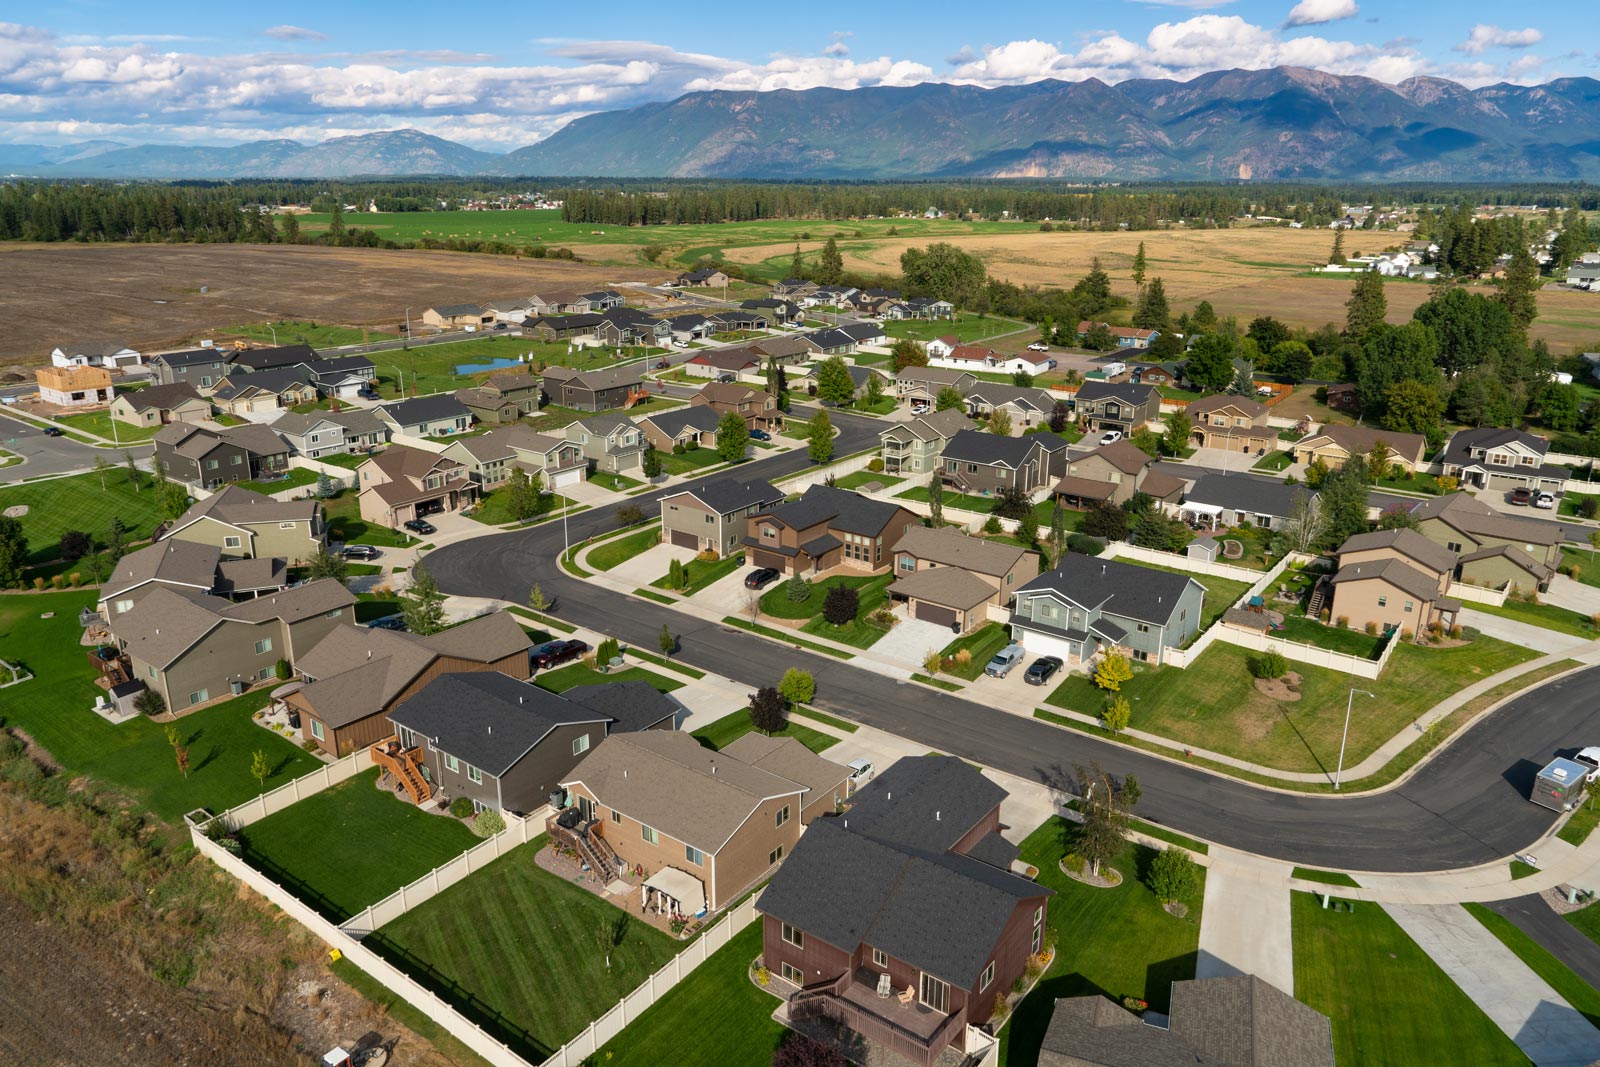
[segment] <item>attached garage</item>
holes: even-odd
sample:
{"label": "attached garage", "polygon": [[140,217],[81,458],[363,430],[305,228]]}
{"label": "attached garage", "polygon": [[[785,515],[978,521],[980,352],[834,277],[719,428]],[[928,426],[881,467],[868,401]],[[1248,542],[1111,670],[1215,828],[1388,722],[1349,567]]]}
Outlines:
{"label": "attached garage", "polygon": [[923,600],[912,600],[911,605],[911,612],[914,618],[943,626],[947,626],[956,623],[961,617],[961,613],[955,609],[939,605]]}
{"label": "attached garage", "polygon": [[670,544],[676,547],[680,547],[699,551],[699,538],[694,534],[688,531],[678,530],[671,530],[670,535]]}
{"label": "attached garage", "polygon": [[758,548],[750,548],[747,552],[746,564],[759,568],[773,568],[784,574],[792,573],[793,560],[780,553]]}
{"label": "attached garage", "polygon": [[962,568],[951,566],[917,570],[894,582],[886,592],[892,599],[908,601],[908,611],[912,618],[942,626],[955,626],[963,633],[987,619],[987,612],[981,609],[999,595],[994,585]]}
{"label": "attached garage", "polygon": [[1083,642],[1070,641],[1064,638],[1026,629],[1013,624],[1013,637],[1030,657],[1045,656],[1055,656],[1070,664],[1076,663],[1085,651]]}
{"label": "attached garage", "polygon": [[582,483],[586,476],[586,468],[582,466],[577,466],[556,473],[551,476],[549,484],[552,489],[557,489]]}

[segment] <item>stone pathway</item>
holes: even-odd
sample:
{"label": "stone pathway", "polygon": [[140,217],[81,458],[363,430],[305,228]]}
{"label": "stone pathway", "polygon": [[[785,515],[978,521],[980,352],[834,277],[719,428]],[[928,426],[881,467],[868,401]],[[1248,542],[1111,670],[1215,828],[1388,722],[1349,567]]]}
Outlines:
{"label": "stone pathway", "polygon": [[1290,865],[1212,845],[1206,880],[1196,973],[1198,978],[1254,974],[1286,993],[1294,995],[1294,982],[1289,883]]}

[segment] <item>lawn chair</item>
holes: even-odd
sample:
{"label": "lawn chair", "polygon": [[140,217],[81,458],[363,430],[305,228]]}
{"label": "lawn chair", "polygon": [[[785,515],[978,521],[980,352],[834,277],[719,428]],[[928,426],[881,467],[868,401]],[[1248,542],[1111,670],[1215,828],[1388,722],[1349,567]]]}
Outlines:
{"label": "lawn chair", "polygon": [[916,994],[915,987],[909,985],[897,998],[902,1005],[909,1005],[915,1000]]}
{"label": "lawn chair", "polygon": [[884,973],[879,975],[876,991],[877,995],[880,999],[886,999],[892,994],[892,982],[890,974]]}

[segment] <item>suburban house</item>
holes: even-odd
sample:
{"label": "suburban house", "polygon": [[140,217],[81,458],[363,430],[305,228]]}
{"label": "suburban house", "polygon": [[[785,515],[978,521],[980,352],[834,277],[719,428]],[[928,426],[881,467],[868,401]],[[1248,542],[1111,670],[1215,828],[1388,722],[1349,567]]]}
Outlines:
{"label": "suburban house", "polygon": [[1000,809],[1007,793],[962,760],[936,756],[904,757],[856,793],[843,816],[815,821],[757,900],[763,924],[763,963],[785,994],[787,1019],[825,1018],[897,1054],[895,1059],[929,1067],[948,1049],[958,1056],[966,1047],[968,1030],[989,1022],[998,998],[1024,979],[1029,959],[1043,952],[1050,890],[1010,870],[1017,851],[1001,835]]}
{"label": "suburban house", "polygon": [[989,373],[1015,373],[1041,374],[1051,370],[1057,362],[1046,353],[1032,352],[1025,350],[1015,353],[1001,353],[983,346],[962,344],[953,335],[934,339],[925,346],[929,366]]}
{"label": "suburban house", "polygon": [[1330,1019],[1252,974],[1242,974],[1173,982],[1165,1024],[1137,1015],[1103,994],[1057,999],[1038,1057],[1038,1067],[1153,1067],[1158,1064],[1180,1064],[1210,1067],[1335,1067]]}
{"label": "suburban house", "polygon": [[951,627],[963,634],[988,621],[987,605],[1006,608],[1016,587],[1039,574],[1039,555],[1011,545],[970,536],[956,528],[909,527],[894,547],[894,582],[887,590],[892,600],[907,602],[909,617]]}
{"label": "suburban house", "polygon": [[1120,431],[1126,436],[1160,417],[1161,395],[1156,387],[1144,384],[1087,381],[1080,386],[1074,399],[1074,410],[1077,418],[1088,432]]}
{"label": "suburban house", "polygon": [[576,338],[594,338],[604,319],[599,313],[584,312],[580,314],[557,316],[550,316],[528,319],[523,323],[523,332],[525,336],[531,335],[546,341],[568,340]]}
{"label": "suburban house", "polygon": [[728,284],[730,278],[723,272],[714,268],[702,268],[680,274],[674,281],[674,285],[681,287],[721,287]]}
{"label": "suburban house", "polygon": [[278,660],[294,661],[337,628],[353,629],[355,596],[336,580],[322,579],[238,603],[201,593],[162,588],[149,592],[128,611],[114,615],[108,622],[117,647],[128,660],[130,677],[162,695],[167,708],[176,711],[245,690],[255,684],[275,678]]}
{"label": "suburban house", "polygon": [[[521,816],[541,808],[587,752],[613,734],[642,730],[673,730],[681,705],[642,681],[578,687],[557,694],[495,671],[439,674],[387,713],[395,729],[391,743],[379,742],[373,757],[386,769],[393,767],[403,782],[408,776],[420,799],[469,798],[477,810],[492,810]],[[411,775],[395,764],[403,760],[419,770]]]}
{"label": "suburban house", "polygon": [[823,758],[792,738],[779,738],[750,731],[726,745],[719,751],[746,764],[799,783],[807,788],[800,810],[799,818],[802,826],[809,826],[819,816],[837,814],[854,789],[849,768]]}
{"label": "suburban house", "polygon": [[1123,651],[1133,659],[1160,664],[1166,649],[1180,647],[1200,626],[1206,589],[1201,583],[1186,575],[1144,567],[1112,559],[1067,552],[1055,570],[1044,572],[1017,589],[1012,612],[1013,638],[1031,655],[1058,655],[1069,667],[1089,662],[1101,649]]}
{"label": "suburban house", "polygon": [[487,301],[482,305],[486,311],[493,312],[498,320],[510,323],[520,323],[533,314],[533,301],[525,297],[509,297]]}
{"label": "suburban house", "polygon": [[536,316],[556,316],[597,312],[601,310],[593,307],[587,295],[571,290],[548,290],[530,297],[527,308]]}
{"label": "suburban house", "polygon": [[1273,450],[1277,439],[1277,431],[1268,425],[1269,408],[1249,398],[1221,393],[1204,397],[1189,404],[1185,410],[1192,422],[1191,439],[1198,447],[1219,448],[1231,451],[1258,452]]}
{"label": "suburban house", "polygon": [[580,411],[595,412],[628,407],[644,395],[642,374],[639,363],[623,366],[582,372],[563,367],[549,367],[543,373],[542,383],[545,396],[550,403]]}
{"label": "suburban house", "polygon": [[1373,624],[1385,630],[1409,630],[1418,635],[1435,622],[1447,627],[1454,623],[1462,604],[1446,595],[1456,569],[1456,554],[1414,531],[1405,528],[1354,535],[1343,543],[1336,553],[1337,571],[1328,579],[1329,615],[1358,630]]}
{"label": "suburban house", "polygon": [[697,551],[711,551],[720,556],[729,555],[739,548],[747,531],[750,516],[780,504],[784,498],[783,492],[764,480],[745,480],[730,476],[679,490],[661,498],[662,538],[664,542]]}
{"label": "suburban house", "polygon": [[211,403],[200,396],[192,386],[186,383],[177,383],[170,385],[158,385],[119,394],[112,402],[109,410],[111,418],[135,426],[157,426],[177,422],[197,423],[209,419],[212,409]]}
{"label": "suburban house", "polygon": [[742,301],[740,306],[741,310],[759,314],[778,324],[797,323],[802,322],[806,315],[805,309],[795,303],[777,298],[762,298]]}
{"label": "suburban house", "polygon": [[367,356],[351,355],[319,359],[304,365],[311,373],[318,392],[326,397],[344,399],[364,398],[375,399],[376,367]]}
{"label": "suburban house", "polygon": [[980,381],[969,371],[935,367],[907,366],[896,373],[894,395],[899,399],[915,402],[934,403],[940,391],[946,388],[953,388],[964,397]]}
{"label": "suburban house", "polygon": [[114,370],[142,364],[143,358],[140,352],[119,341],[100,340],[62,344],[51,351],[52,364],[58,367],[91,366]]}
{"label": "suburban house", "polygon": [[347,408],[339,411],[286,412],[270,425],[270,429],[278,434],[295,454],[312,458],[367,451],[387,442],[390,435],[390,428],[369,410],[361,408]]}
{"label": "suburban house", "polygon": [[419,437],[447,436],[468,431],[472,424],[472,413],[452,394],[434,394],[382,405],[373,410],[376,417],[388,426],[392,434]]}
{"label": "suburban house", "polygon": [[[556,490],[585,481],[588,471],[588,464],[581,446],[565,438],[539,433],[525,425],[511,425],[492,430],[478,438],[463,438],[454,442],[444,450],[444,454],[472,467],[478,461],[475,457],[501,454],[498,447],[504,444],[513,454],[505,463],[504,477],[510,477],[510,466],[520,466],[531,475],[535,473],[542,475],[546,489]],[[474,440],[483,442],[482,449],[471,445]],[[459,445],[466,451],[455,451]]]}
{"label": "suburban house", "polygon": [[220,547],[202,542],[170,538],[130,553],[117,561],[112,573],[100,587],[97,609],[107,620],[127,612],[148,593],[161,588],[240,600],[276,592],[288,586],[287,567],[283,559],[223,559]]}
{"label": "suburban house", "polygon": [[1113,326],[1106,323],[1082,320],[1078,323],[1077,332],[1078,339],[1082,341],[1090,331],[1097,327],[1104,326],[1115,341],[1120,350],[1146,350],[1159,334],[1158,330],[1129,327]]}
{"label": "suburban house", "polygon": [[1331,469],[1339,470],[1352,455],[1368,456],[1380,442],[1384,445],[1390,466],[1398,465],[1407,471],[1415,472],[1422,463],[1427,441],[1422,435],[1403,433],[1363,426],[1338,425],[1329,423],[1316,432],[1309,434],[1290,446],[1295,462],[1309,463],[1319,458]]}
{"label": "suburban house", "polygon": [[903,476],[930,474],[936,470],[948,441],[958,432],[975,428],[961,408],[957,407],[928,413],[905,422],[891,424],[879,433],[886,474]]}
{"label": "suburban house", "polygon": [[580,294],[581,299],[587,302],[588,310],[601,313],[623,307],[625,303],[625,296],[616,290],[604,289]]}
{"label": "suburban house", "polygon": [[[677,731],[655,730],[612,735],[593,748],[561,784],[566,792],[566,806],[579,812],[568,829],[606,862],[638,866],[646,873],[645,904],[689,916],[720,910],[732,902],[792,852],[803,828],[802,809],[813,802],[812,789],[802,782],[746,763],[731,754],[702,747],[694,737]],[[781,741],[796,748],[793,761],[822,760],[791,737]],[[841,790],[849,771],[836,767]],[[562,826],[562,816],[551,820],[552,830]]]}
{"label": "suburban house", "polygon": [[1507,587],[1524,592],[1545,589],[1560,563],[1564,534],[1557,524],[1503,514],[1465,493],[1455,493],[1418,503],[1411,511],[1420,533],[1458,555],[1456,577],[1464,583],[1497,588]]}
{"label": "suburban house", "polygon": [[1461,488],[1505,491],[1522,488],[1559,494],[1570,474],[1567,468],[1546,462],[1549,440],[1517,429],[1476,428],[1459,430],[1451,436],[1439,459],[1445,476],[1457,478]]}
{"label": "suburban house", "polygon": [[474,501],[478,492],[464,464],[443,455],[404,445],[393,445],[367,459],[357,469],[360,514],[364,520],[397,529],[406,522],[441,512],[455,512]]}
{"label": "suburban house", "polygon": [[[869,395],[872,380],[876,378],[884,396],[889,397],[888,379],[883,373],[870,366],[855,364],[848,364],[844,367],[852,381],[853,388],[852,397],[857,401]],[[806,369],[806,377],[814,382],[820,370],[825,364],[820,361],[809,365]]]}
{"label": "suburban house", "polygon": [[319,359],[315,350],[307,344],[292,344],[280,346],[265,346],[236,349],[230,361],[230,373],[237,372],[248,373],[278,369],[300,365],[308,366]]}
{"label": "suburban house", "polygon": [[854,353],[862,342],[858,334],[844,327],[830,327],[809,332],[804,335],[816,347],[818,352],[824,355],[840,355]]}
{"label": "suburban house", "polygon": [[156,457],[164,463],[169,478],[189,485],[208,489],[234,482],[268,479],[280,476],[288,467],[289,447],[271,428],[256,423],[217,429],[185,422],[173,422],[163,427],[153,438]]}
{"label": "suburban house", "polygon": [[786,334],[759,338],[749,345],[752,350],[774,360],[779,364],[788,366],[805,362],[818,350],[804,335]]}
{"label": "suburban house", "polygon": [[1229,474],[1202,474],[1183,495],[1181,505],[1175,510],[1188,513],[1199,521],[1209,523],[1211,529],[1249,524],[1264,529],[1278,529],[1284,526],[1299,499],[1308,493],[1314,505],[1319,495],[1303,486],[1286,484],[1242,473]]}
{"label": "suburban house", "polygon": [[115,393],[110,372],[99,366],[79,365],[62,367],[53,365],[37,369],[35,373],[40,399],[43,403],[60,407],[80,407],[95,406],[112,403]]}
{"label": "suburban house", "polygon": [[157,354],[147,360],[154,373],[157,384],[172,384],[185,381],[205,396],[228,371],[234,352],[209,346],[196,349]]}
{"label": "suburban house", "polygon": [[539,380],[534,374],[523,372],[490,375],[477,386],[456,391],[454,395],[477,421],[483,423],[513,423],[523,416],[537,413],[542,392]]}
{"label": "suburban house", "polygon": [[895,317],[927,320],[940,319],[954,320],[955,314],[954,305],[948,301],[930,297],[914,297],[901,302],[899,306],[901,313]]}
{"label": "suburban house", "polygon": [[771,567],[787,575],[821,574],[837,567],[862,573],[878,573],[890,566],[890,552],[908,527],[921,524],[918,515],[892,502],[874,500],[853,492],[818,484],[807,489],[800,499],[766,508],[749,517],[743,543],[750,550],[746,561],[756,567]]}
{"label": "suburban house", "polygon": [[747,429],[761,429],[771,432],[782,430],[784,418],[775,395],[741,383],[729,383],[713,382],[703,386],[690,402],[692,406],[708,406],[720,416],[730,412],[738,413],[745,421]]}
{"label": "suburban house", "polygon": [[567,440],[579,445],[591,471],[622,473],[642,467],[644,453],[647,447],[644,435],[636,425],[624,415],[611,413],[595,415],[569,424],[565,430]]}
{"label": "suburban house", "polygon": [[283,559],[292,564],[305,562],[326,548],[327,533],[321,504],[313,499],[281,501],[231,484],[191,505],[167,530],[161,540],[195,541],[219,547],[224,558]]}
{"label": "suburban house", "polygon": [[422,315],[423,324],[442,330],[459,329],[469,326],[478,327],[493,324],[496,315],[493,311],[476,304],[464,303],[435,306],[425,309]]}
{"label": "suburban house", "polygon": [[701,340],[712,335],[717,329],[717,324],[710,321],[707,316],[696,312],[673,316],[667,320],[673,339],[687,342]]}
{"label": "suburban house", "polygon": [[1027,428],[1047,424],[1057,402],[1055,397],[1044,389],[980,381],[966,392],[967,411],[975,418],[987,418],[996,411],[1003,411],[1010,418],[1015,434]]}
{"label": "suburban house", "polygon": [[679,444],[689,447],[716,447],[717,429],[722,416],[710,406],[693,404],[655,412],[641,417],[636,425],[649,444],[662,451],[670,451]]}
{"label": "suburban house", "polygon": [[273,412],[315,402],[319,394],[311,372],[304,367],[296,366],[246,372],[232,370],[219,381],[211,395],[212,402],[223,412],[242,417]]}
{"label": "suburban house", "polygon": [[1362,410],[1358,386],[1353,383],[1337,383],[1326,387],[1325,393],[1327,406],[1338,411],[1354,412]]}
{"label": "suburban house", "polygon": [[1018,437],[1001,436],[974,429],[957,431],[946,443],[938,466],[942,482],[948,487],[965,494],[991,494],[1016,485],[1030,494],[1063,475],[1067,469],[1068,447],[1064,440],[1047,431]]}
{"label": "suburban house", "polygon": [[530,675],[530,639],[512,615],[496,612],[466,621],[434,635],[422,636],[378,628],[358,627],[337,630],[305,649],[294,665],[300,686],[282,696],[285,706],[299,714],[301,737],[331,756],[341,756],[394,735],[394,729],[385,717],[389,711],[441,675],[469,672],[496,672],[524,682]]}
{"label": "suburban house", "polygon": [[1177,363],[1159,364],[1146,364],[1142,363],[1134,365],[1134,373],[1142,384],[1158,386],[1176,386],[1182,377]]}
{"label": "suburban house", "polygon": [[794,300],[806,297],[815,293],[819,287],[817,283],[802,278],[787,278],[780,281],[773,286],[772,291],[773,296],[781,298]]}
{"label": "suburban house", "polygon": [[716,379],[724,375],[758,374],[762,369],[766,358],[749,346],[734,348],[709,349],[698,353],[683,364],[684,372],[690,376]]}
{"label": "suburban house", "polygon": [[671,335],[670,323],[634,308],[620,307],[599,314],[590,332],[599,343],[620,348],[635,345],[657,345],[665,343]]}
{"label": "suburban house", "polygon": [[1156,459],[1124,439],[1098,448],[1069,462],[1066,473],[1053,490],[1066,506],[1082,509],[1102,501],[1120,505],[1141,491],[1161,503],[1175,502],[1186,485],[1184,480],[1156,469]]}
{"label": "suburban house", "polygon": [[491,434],[460,436],[444,448],[439,454],[465,466],[472,481],[483,493],[505,482],[516,465],[517,454],[503,438],[496,438]]}

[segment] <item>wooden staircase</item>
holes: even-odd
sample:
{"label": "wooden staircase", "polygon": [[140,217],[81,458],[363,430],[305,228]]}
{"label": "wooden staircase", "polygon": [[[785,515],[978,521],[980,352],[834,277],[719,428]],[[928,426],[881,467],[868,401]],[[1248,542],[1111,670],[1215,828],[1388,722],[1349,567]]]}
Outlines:
{"label": "wooden staircase", "polygon": [[421,751],[417,748],[403,749],[396,735],[371,746],[370,753],[374,763],[398,782],[401,788],[415,804],[421,805],[433,796],[433,788],[421,773]]}
{"label": "wooden staircase", "polygon": [[596,821],[591,821],[570,829],[560,826],[553,817],[546,826],[554,839],[573,848],[604,885],[618,879],[621,866],[620,860],[600,833],[595,832]]}
{"label": "wooden staircase", "polygon": [[1325,605],[1331,585],[1326,576],[1318,578],[1306,607],[1306,616],[1311,619],[1319,619],[1321,611]]}

